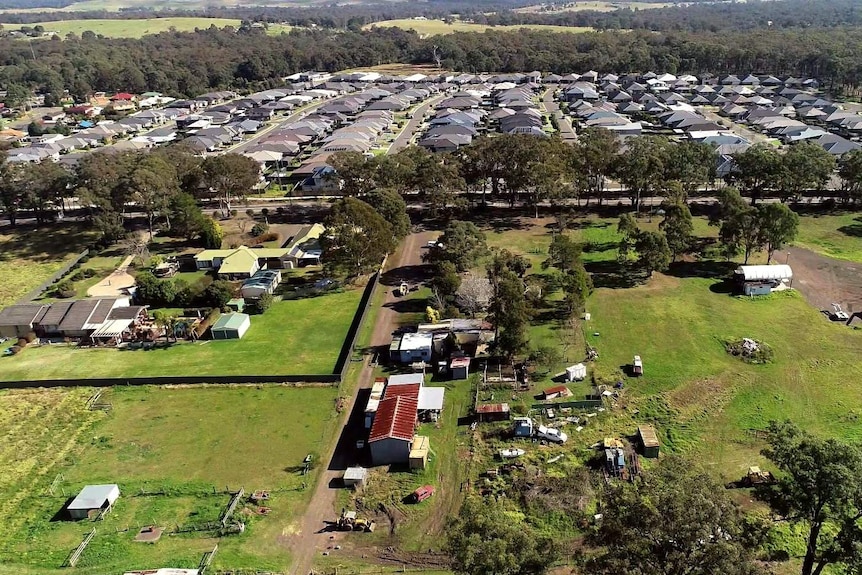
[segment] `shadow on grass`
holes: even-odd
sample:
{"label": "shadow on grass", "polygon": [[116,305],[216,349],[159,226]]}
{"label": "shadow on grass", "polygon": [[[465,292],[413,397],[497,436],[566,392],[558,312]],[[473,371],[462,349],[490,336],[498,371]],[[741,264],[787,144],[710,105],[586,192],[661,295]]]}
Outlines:
{"label": "shadow on grass", "polygon": [[58,261],[71,254],[79,252],[95,243],[95,235],[90,235],[85,225],[81,223],[67,223],[37,226],[33,225],[19,225],[15,227],[5,226],[0,230],[0,234],[12,236],[8,239],[0,240],[0,262],[15,259],[22,259],[38,262],[47,262]]}
{"label": "shadow on grass", "polygon": [[401,314],[408,313],[424,313],[428,304],[426,298],[413,298],[411,299],[405,299],[385,304],[384,307],[391,309],[396,312]]}
{"label": "shadow on grass", "polygon": [[67,508],[71,504],[75,497],[68,497],[64,503],[59,507],[55,513],[48,522],[69,522],[73,521],[70,516]]}
{"label": "shadow on grass", "polygon": [[862,237],[862,218],[855,218],[860,223],[855,223],[850,225],[838,227],[838,231],[848,236],[858,237]]}
{"label": "shadow on grass", "polygon": [[589,262],[585,263],[585,270],[591,274],[593,282],[595,288],[629,288],[634,287],[639,284],[648,279],[645,274],[628,266],[622,265],[615,261],[600,261],[598,262]]}
{"label": "shadow on grass", "polygon": [[705,260],[692,262],[681,261],[672,263],[666,273],[669,275],[680,278],[691,278],[695,277],[723,279],[728,278],[739,265],[732,262],[723,262],[712,260]]}
{"label": "shadow on grass", "polygon": [[734,286],[731,280],[725,278],[724,280],[717,282],[709,286],[710,292],[718,294],[732,295],[734,291]]}

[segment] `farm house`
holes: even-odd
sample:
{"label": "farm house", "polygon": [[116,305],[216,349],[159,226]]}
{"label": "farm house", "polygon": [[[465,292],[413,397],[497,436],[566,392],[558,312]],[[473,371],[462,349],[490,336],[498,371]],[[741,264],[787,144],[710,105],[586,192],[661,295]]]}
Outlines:
{"label": "farm house", "polygon": [[789,265],[781,264],[777,265],[761,265],[741,266],[735,270],[733,280],[739,293],[750,296],[761,295],[766,295],[774,291],[780,291],[792,287],[793,272]]}
{"label": "farm house", "polygon": [[67,508],[70,518],[76,520],[88,518],[91,512],[97,512],[109,508],[116,502],[120,495],[120,491],[118,485],[114,484],[107,484],[103,485],[88,485],[83,488]]}
{"label": "farm house", "polygon": [[242,313],[229,313],[221,316],[211,328],[212,336],[214,340],[241,339],[250,327],[250,319],[249,315]]}

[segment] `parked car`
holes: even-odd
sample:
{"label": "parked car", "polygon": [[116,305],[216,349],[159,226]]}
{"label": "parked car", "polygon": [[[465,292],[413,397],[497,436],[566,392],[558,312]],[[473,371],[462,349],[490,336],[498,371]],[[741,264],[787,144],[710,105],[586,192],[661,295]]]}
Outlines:
{"label": "parked car", "polygon": [[434,487],[429,485],[425,485],[416,489],[410,496],[410,500],[414,503],[418,503],[427,499],[433,495],[435,491]]}

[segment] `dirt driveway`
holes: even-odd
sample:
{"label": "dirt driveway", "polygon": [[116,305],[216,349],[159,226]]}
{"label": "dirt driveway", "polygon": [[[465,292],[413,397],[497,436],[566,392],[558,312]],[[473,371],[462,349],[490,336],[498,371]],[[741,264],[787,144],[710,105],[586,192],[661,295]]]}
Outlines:
{"label": "dirt driveway", "polygon": [[119,267],[106,278],[94,286],[88,289],[87,296],[96,297],[120,297],[129,295],[128,289],[135,286],[135,278],[128,273],[128,267],[132,263],[134,256],[129,254]]}
{"label": "dirt driveway", "polygon": [[[290,573],[300,575],[309,574],[315,557],[335,541],[343,537],[342,533],[328,531],[327,527],[337,516],[335,505],[341,475],[346,467],[357,463],[356,439],[364,429],[364,402],[356,397],[366,399],[374,379],[373,352],[367,354],[356,391],[346,408],[339,424],[342,428],[337,440],[323,457],[323,461],[329,462],[319,481],[310,492],[310,501],[305,513],[294,528],[287,530],[285,541],[292,549],[294,560]],[[371,338],[372,350],[388,348],[392,332],[400,325],[398,299],[393,292],[403,278],[418,281],[426,279],[421,259],[422,252],[428,241],[437,237],[439,232],[418,232],[410,235],[405,239],[400,248],[390,259],[379,288],[385,290],[385,301],[378,314]]]}
{"label": "dirt driveway", "polygon": [[[790,247],[785,250],[789,255],[788,262],[794,273],[793,287],[799,290],[813,307],[819,310],[832,310],[831,303],[838,303],[848,312],[862,312],[862,264],[827,257],[802,248]],[[783,258],[779,257],[779,263]]]}

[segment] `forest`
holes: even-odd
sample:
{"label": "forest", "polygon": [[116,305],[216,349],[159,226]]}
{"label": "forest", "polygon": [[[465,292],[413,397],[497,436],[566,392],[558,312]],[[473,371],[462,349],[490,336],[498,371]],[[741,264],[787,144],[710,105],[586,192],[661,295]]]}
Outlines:
{"label": "forest", "polygon": [[171,32],[134,39],[105,39],[86,33],[70,42],[58,39],[27,43],[12,39],[0,39],[0,89],[17,85],[55,94],[69,89],[74,96],[100,91],[156,91],[182,98],[220,88],[258,89],[282,85],[282,78],[299,70],[333,71],[391,63],[431,64],[437,51],[444,70],[475,72],[508,72],[536,70],[564,73],[589,70],[620,73],[650,70],[697,74],[758,73],[820,78],[826,88],[855,90],[862,78],[862,65],[857,56],[862,50],[862,28],[798,29],[703,33],[599,32],[569,35],[527,30],[514,32],[460,33],[425,39],[412,32],[392,28],[361,31],[294,30],[289,34],[268,37],[262,32],[211,28],[188,33]]}

